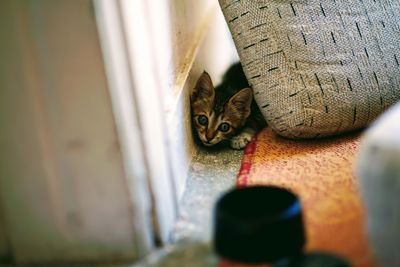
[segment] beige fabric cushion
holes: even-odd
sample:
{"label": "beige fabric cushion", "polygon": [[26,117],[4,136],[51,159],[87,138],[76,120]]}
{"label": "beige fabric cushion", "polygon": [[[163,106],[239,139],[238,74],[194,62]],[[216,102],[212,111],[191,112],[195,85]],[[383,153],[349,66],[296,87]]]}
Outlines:
{"label": "beige fabric cushion", "polygon": [[278,134],[292,138],[308,138],[329,135],[363,127],[373,120],[383,111],[400,98],[400,0],[299,0],[295,1],[281,0],[218,0],[233,37],[246,75],[254,91],[256,101],[269,124]]}

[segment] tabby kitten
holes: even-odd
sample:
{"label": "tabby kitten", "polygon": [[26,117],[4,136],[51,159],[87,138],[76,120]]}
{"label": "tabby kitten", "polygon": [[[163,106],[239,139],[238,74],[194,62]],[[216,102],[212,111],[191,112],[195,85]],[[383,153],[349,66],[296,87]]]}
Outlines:
{"label": "tabby kitten", "polygon": [[230,146],[234,149],[243,149],[257,132],[267,125],[258,107],[253,99],[252,89],[250,88],[240,63],[236,63],[229,68],[225,74],[222,83],[215,88],[208,73],[204,71],[198,80],[190,95],[192,117],[193,121],[193,127],[200,141],[206,146],[213,146],[219,143],[230,142]]}

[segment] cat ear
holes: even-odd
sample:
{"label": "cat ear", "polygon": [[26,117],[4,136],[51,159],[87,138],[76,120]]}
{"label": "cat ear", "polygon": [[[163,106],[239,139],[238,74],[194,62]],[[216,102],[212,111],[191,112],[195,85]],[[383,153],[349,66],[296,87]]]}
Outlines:
{"label": "cat ear", "polygon": [[245,88],[243,89],[242,89],[233,96],[231,98],[228,103],[228,107],[231,113],[232,112],[241,117],[242,116],[246,118],[250,115],[251,105],[251,103],[253,98],[252,89],[250,88]]}
{"label": "cat ear", "polygon": [[208,73],[204,71],[198,80],[196,84],[191,93],[190,97],[192,101],[200,100],[213,99],[215,94],[214,89],[211,78]]}

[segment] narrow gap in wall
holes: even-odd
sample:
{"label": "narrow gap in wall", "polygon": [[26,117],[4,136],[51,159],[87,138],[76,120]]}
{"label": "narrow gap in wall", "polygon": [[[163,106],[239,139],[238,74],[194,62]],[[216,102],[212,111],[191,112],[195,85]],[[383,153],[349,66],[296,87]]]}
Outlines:
{"label": "narrow gap in wall", "polygon": [[[145,13],[146,22],[153,33],[157,33],[151,36],[152,40],[150,44],[153,52],[151,60],[153,61],[153,65],[158,67],[154,74],[157,78],[156,84],[157,82],[158,93],[161,97],[152,100],[158,102],[158,105],[164,106],[166,101],[165,97],[170,95],[170,91],[167,95],[164,91],[170,89],[166,84],[170,82],[169,71],[167,71],[163,68],[168,64],[169,57],[172,56],[167,52],[172,50],[171,40],[169,40],[171,33],[170,19],[168,10],[169,6],[166,2],[160,3],[156,9],[148,2],[144,2],[146,15]],[[169,161],[168,168],[169,177],[171,178],[170,185],[173,196],[174,214],[175,219],[178,215],[178,189],[177,180],[173,178],[175,174],[173,168],[172,161]],[[151,192],[154,210],[153,215],[153,223],[155,231],[155,243],[158,247],[162,246],[163,242],[160,231],[161,227],[157,217],[157,209],[163,208],[155,204],[156,202],[153,189],[150,188]],[[173,148],[171,148],[171,142],[165,142],[166,148],[166,157],[172,157],[171,152]],[[164,130],[168,130],[167,119],[163,113],[165,119],[161,121]],[[160,47],[160,43],[164,45]],[[149,187],[151,187],[150,182]]]}
{"label": "narrow gap in wall", "polygon": [[[157,220],[156,202],[153,188],[152,188],[150,179],[148,171],[147,173],[147,186],[150,197],[150,202],[151,215],[150,217],[152,225],[153,233],[152,237],[154,243],[153,243],[155,247],[161,247],[162,244],[161,237],[159,230],[160,229],[158,219]],[[122,34],[124,41],[125,49],[129,54],[130,50],[126,47],[128,43],[125,24],[121,15],[119,18],[122,31],[126,34]],[[140,116],[136,116],[138,122],[139,130],[142,134],[144,132],[142,126],[143,122]],[[135,108],[135,114],[140,114],[139,106],[137,102],[137,98],[135,97],[131,100],[136,102],[134,106]],[[146,151],[143,135],[141,135],[141,139],[142,139],[140,143],[142,151]],[[147,170],[149,170],[149,165],[147,157],[143,157],[144,159],[144,164]],[[129,73],[133,73],[132,69],[133,69],[132,63],[128,62]],[[119,10],[119,14],[123,14],[122,9],[121,3],[118,3],[117,6]]]}

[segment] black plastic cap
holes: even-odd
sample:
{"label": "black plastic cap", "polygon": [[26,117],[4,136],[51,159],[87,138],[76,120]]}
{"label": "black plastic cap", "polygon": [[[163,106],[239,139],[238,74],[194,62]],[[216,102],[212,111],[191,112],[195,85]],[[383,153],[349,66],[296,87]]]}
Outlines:
{"label": "black plastic cap", "polygon": [[214,243],[214,248],[219,256],[232,260],[245,263],[272,263],[284,258],[288,258],[297,257],[302,254],[305,241],[305,237],[300,203],[297,197],[291,192],[285,189],[271,186],[257,186],[238,189],[233,189],[221,197],[218,201],[215,208]]}

